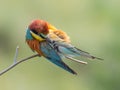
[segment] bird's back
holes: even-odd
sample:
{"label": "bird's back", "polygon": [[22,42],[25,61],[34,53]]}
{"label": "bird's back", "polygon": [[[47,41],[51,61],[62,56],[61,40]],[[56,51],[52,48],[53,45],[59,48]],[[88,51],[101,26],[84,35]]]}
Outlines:
{"label": "bird's back", "polygon": [[62,41],[69,43],[71,42],[69,37],[65,32],[54,27],[53,25],[49,24],[48,23],[49,32],[48,36],[54,40],[57,39],[58,42],[58,38],[61,42]]}

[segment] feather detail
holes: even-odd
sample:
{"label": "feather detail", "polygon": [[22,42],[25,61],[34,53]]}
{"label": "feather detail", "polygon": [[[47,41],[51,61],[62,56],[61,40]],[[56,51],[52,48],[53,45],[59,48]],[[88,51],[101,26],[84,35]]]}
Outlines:
{"label": "feather detail", "polygon": [[43,56],[45,55],[41,52],[39,46],[40,48],[40,42],[39,41],[34,39],[35,40],[26,40],[27,43],[32,50],[37,52],[38,53],[42,56]]}
{"label": "feather detail", "polygon": [[58,38],[59,38],[64,41],[68,43],[70,43],[71,42],[69,37],[65,32],[54,27],[53,25],[49,24],[48,25],[49,33],[49,37],[53,39]]}
{"label": "feather detail", "polygon": [[89,53],[79,49],[75,47],[70,44],[65,44],[65,43],[61,45],[62,44],[57,43],[59,44],[57,45],[60,52],[65,55],[73,57],[76,56],[81,56],[92,59],[104,60],[101,58],[99,58],[94,56]]}
{"label": "feather detail", "polygon": [[[64,55],[73,57],[78,56],[82,56],[88,58],[94,59],[103,60],[103,59],[90,55],[91,54],[87,52],[79,49],[70,44],[71,43],[66,42],[62,39],[58,37],[54,34],[50,35],[48,35],[48,38],[50,42],[51,40],[51,45],[52,45],[54,49],[58,49],[57,50],[59,53]],[[55,39],[50,37],[51,36],[57,37]],[[56,47],[57,47],[58,48],[56,48]]]}
{"label": "feather detail", "polygon": [[48,29],[52,30],[53,31],[57,30],[57,28],[52,25],[51,24],[47,22]]}
{"label": "feather detail", "polygon": [[46,58],[53,63],[62,68],[73,74],[78,74],[73,70],[68,66],[68,65],[64,63],[58,53],[46,42],[42,42],[40,48],[43,53],[44,53],[44,57]]}
{"label": "feather detail", "polygon": [[83,64],[87,64],[87,62],[79,60],[69,56],[66,56],[64,57],[70,60]]}

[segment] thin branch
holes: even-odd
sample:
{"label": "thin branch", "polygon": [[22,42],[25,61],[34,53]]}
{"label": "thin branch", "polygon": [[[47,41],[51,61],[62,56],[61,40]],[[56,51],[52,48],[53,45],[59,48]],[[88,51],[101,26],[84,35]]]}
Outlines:
{"label": "thin branch", "polygon": [[[7,72],[13,68],[17,65],[23,62],[35,57],[40,56],[39,54],[35,54],[35,55],[30,56],[19,61],[14,62],[14,63],[7,68],[0,72],[0,76]],[[17,58],[17,57],[16,56],[16,58]]]}
{"label": "thin branch", "polygon": [[19,46],[16,47],[16,52],[14,58],[14,62],[12,63],[16,63],[17,62],[18,52]]}

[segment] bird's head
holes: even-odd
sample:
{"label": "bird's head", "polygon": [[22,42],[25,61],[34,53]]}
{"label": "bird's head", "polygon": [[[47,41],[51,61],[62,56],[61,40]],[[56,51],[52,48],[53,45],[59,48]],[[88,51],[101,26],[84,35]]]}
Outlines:
{"label": "bird's head", "polygon": [[[40,41],[44,40],[45,39],[44,36],[46,36],[49,32],[49,31],[48,27],[47,22],[46,22],[42,20],[35,20],[31,22],[29,26],[27,31],[29,34],[25,36],[27,36],[31,38],[33,37],[34,38]],[[32,35],[29,35],[30,34]]]}
{"label": "bird's head", "polygon": [[49,32],[47,24],[48,23],[42,20],[34,20],[34,22],[33,20],[29,26],[29,29],[36,34],[40,34],[43,33],[41,34],[47,35]]}

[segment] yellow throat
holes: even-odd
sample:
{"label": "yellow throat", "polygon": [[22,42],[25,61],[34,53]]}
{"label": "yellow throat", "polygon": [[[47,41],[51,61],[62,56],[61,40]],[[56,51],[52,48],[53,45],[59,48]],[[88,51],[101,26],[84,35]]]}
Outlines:
{"label": "yellow throat", "polygon": [[31,35],[37,40],[40,41],[44,41],[46,39],[44,39],[38,35],[34,33],[31,31],[30,30]]}

